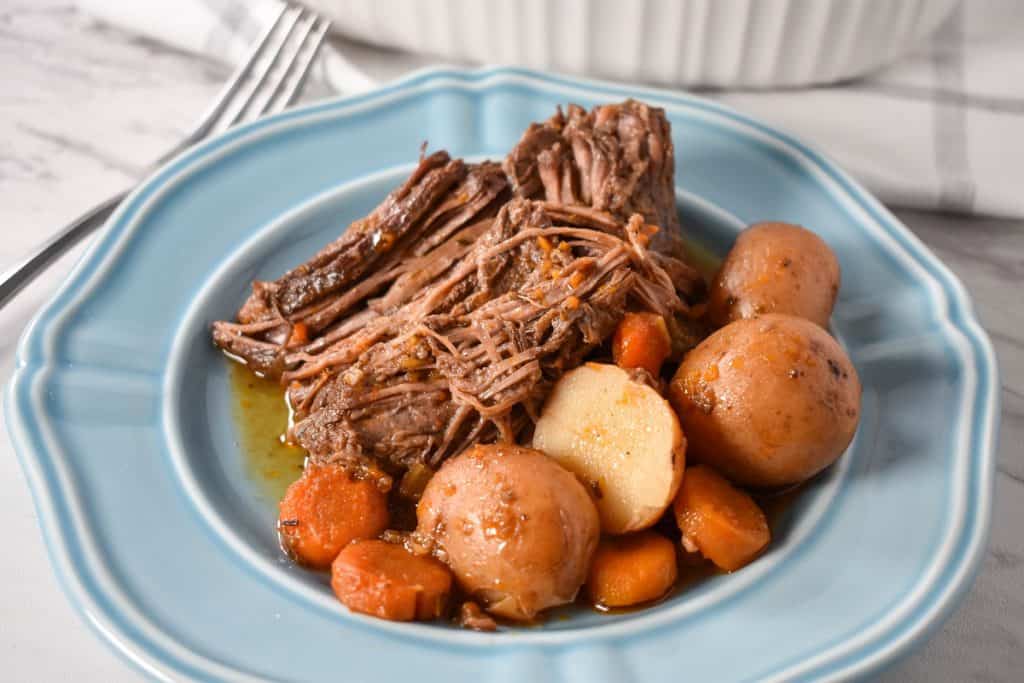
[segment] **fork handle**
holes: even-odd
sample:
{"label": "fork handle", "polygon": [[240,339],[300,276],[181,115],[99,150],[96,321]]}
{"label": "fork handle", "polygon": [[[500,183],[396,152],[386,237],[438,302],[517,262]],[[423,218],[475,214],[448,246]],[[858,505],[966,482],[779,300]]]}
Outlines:
{"label": "fork handle", "polygon": [[97,205],[41,244],[31,253],[0,276],[0,310],[4,307],[14,296],[30,283],[54,261],[68,251],[81,240],[103,225],[107,219],[128,194],[126,190]]}

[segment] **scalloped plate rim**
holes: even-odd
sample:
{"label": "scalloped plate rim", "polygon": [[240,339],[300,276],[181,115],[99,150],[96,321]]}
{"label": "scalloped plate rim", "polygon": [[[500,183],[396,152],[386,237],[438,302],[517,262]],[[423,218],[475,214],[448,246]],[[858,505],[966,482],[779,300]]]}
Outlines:
{"label": "scalloped plate rim", "polygon": [[[27,394],[39,409],[37,387],[52,370],[54,334],[69,314],[102,282],[104,273],[132,239],[131,225],[138,223],[146,198],[178,174],[190,172],[194,161],[201,161],[215,148],[237,141],[241,144],[257,131],[324,112],[340,116],[360,107],[387,106],[379,101],[394,93],[452,86],[475,89],[518,80],[562,93],[577,90],[591,94],[605,92],[651,98],[720,119],[767,140],[810,173],[826,180],[827,189],[846,207],[870,217],[868,231],[885,251],[915,272],[917,281],[926,286],[939,323],[949,331],[959,362],[972,372],[963,395],[970,403],[972,421],[960,421],[961,441],[971,441],[975,458],[962,445],[956,450],[965,472],[954,478],[955,489],[965,496],[973,496],[971,508],[960,511],[945,545],[966,545],[966,552],[933,566],[931,583],[920,588],[924,595],[895,623],[877,625],[888,632],[875,634],[872,628],[852,647],[849,640],[771,676],[775,679],[819,673],[826,677],[867,673],[903,653],[948,615],[978,569],[989,526],[994,468],[995,436],[999,404],[994,353],[961,283],[924,245],[856,182],[820,155],[788,135],[769,128],[722,105],[685,94],[591,80],[538,74],[525,69],[499,68],[477,70],[425,69],[381,89],[361,96],[319,102],[244,126],[203,144],[168,163],[145,182],[120,207],[59,290],[26,329],[18,345],[15,370],[5,393],[5,413],[11,437],[31,488],[50,557],[63,587],[90,625],[131,662],[156,678],[166,678],[168,669],[184,675],[190,667],[225,678],[249,677],[246,673],[174,647],[157,657],[145,644],[133,641],[105,614],[79,574],[70,567],[67,532],[78,520],[63,520],[59,491],[75,497],[74,486],[63,480],[54,491],[44,470],[60,464],[44,452],[58,453],[48,442],[45,426],[34,438],[28,425],[31,416],[19,405]],[[841,668],[826,672],[822,669],[831,662]],[[33,359],[33,344],[39,342],[39,356]],[[835,654],[842,646],[855,651]],[[973,526],[963,528],[968,516]]]}

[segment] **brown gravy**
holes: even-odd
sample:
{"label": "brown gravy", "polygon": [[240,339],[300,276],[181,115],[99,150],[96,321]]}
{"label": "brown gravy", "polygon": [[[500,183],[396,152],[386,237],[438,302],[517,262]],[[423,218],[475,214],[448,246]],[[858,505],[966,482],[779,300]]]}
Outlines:
{"label": "brown gravy", "polygon": [[[281,386],[275,382],[257,378],[243,365],[229,361],[229,371],[233,401],[232,409],[246,470],[262,498],[275,508],[287,488],[302,472],[306,452],[299,447],[285,443],[284,438],[287,429],[289,414]],[[583,598],[577,600],[577,606],[609,614],[630,614],[671,598],[721,572],[712,563],[679,552],[679,576],[673,588],[658,601],[624,608],[596,608]],[[787,512],[803,487],[794,487],[783,492],[756,497],[765,513],[774,537]],[[414,526],[414,509],[412,505],[398,503],[392,509],[395,528],[408,529]],[[654,528],[673,539],[680,535],[669,515]],[[550,619],[558,620],[568,618],[568,614],[563,607],[536,621],[536,626]],[[513,624],[499,620],[502,627]]]}
{"label": "brown gravy", "polygon": [[305,449],[285,443],[284,436],[287,430],[289,414],[282,387],[276,382],[258,378],[244,365],[226,360],[231,385],[232,411],[246,472],[258,491],[260,497],[275,508],[288,486],[301,475],[306,455]]}
{"label": "brown gravy", "polygon": [[[256,377],[244,365],[227,361],[233,401],[232,410],[246,471],[263,499],[275,508],[288,486],[301,475],[306,455],[305,449],[285,443],[289,414],[282,387],[278,383]],[[594,606],[583,598],[577,600],[577,606],[609,614],[627,614],[642,610],[672,597],[722,572],[709,562],[679,551],[679,576],[673,588],[659,600],[625,608],[602,608]],[[794,487],[783,492],[762,496],[755,496],[765,513],[774,537],[787,511],[798,496],[802,487]],[[686,244],[689,261],[710,281],[722,260],[701,245],[691,242]],[[412,504],[400,502],[393,507],[394,528],[407,529],[414,527],[415,512]],[[668,516],[654,528],[673,539],[679,538],[678,530]],[[530,625],[537,626],[550,619],[561,620],[570,617],[563,607]],[[503,627],[513,623],[499,620]]]}

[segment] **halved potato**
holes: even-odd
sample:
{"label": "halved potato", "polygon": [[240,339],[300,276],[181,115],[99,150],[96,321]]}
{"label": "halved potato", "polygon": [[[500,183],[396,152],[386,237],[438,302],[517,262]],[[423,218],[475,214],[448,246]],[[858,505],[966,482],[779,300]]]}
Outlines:
{"label": "halved potato", "polygon": [[568,373],[555,385],[535,429],[533,446],[549,455],[588,484],[594,494],[603,532],[611,534],[620,534],[647,528],[660,518],[679,488],[685,464],[686,442],[675,413],[666,400],[649,385],[633,380],[629,372],[613,365],[588,363]]}

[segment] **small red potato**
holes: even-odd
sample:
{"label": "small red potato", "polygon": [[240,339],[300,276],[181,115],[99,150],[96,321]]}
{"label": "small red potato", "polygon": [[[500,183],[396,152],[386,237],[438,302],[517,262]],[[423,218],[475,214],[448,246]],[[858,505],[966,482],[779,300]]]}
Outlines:
{"label": "small red potato", "polygon": [[840,268],[836,256],[826,243],[814,233],[799,226],[776,222],[755,224],[742,232],[727,256],[712,283],[709,294],[709,317],[717,328],[733,321],[770,313],[788,314],[807,319],[826,329],[840,287]]}
{"label": "small red potato", "polygon": [[733,322],[712,334],[686,356],[669,386],[669,397],[678,414],[689,442],[689,454],[693,461],[709,464],[738,484],[754,487],[774,487],[803,482],[834,462],[846,449],[853,437],[859,420],[861,388],[857,373],[844,350],[824,329],[807,320],[785,315],[770,314],[753,319]]}
{"label": "small red potato", "polygon": [[446,462],[427,484],[417,509],[419,535],[433,540],[464,591],[491,613],[515,620],[530,620],[545,608],[572,602],[585,579],[599,539],[599,517],[589,494],[577,478],[540,451],[511,445],[476,446]]}

